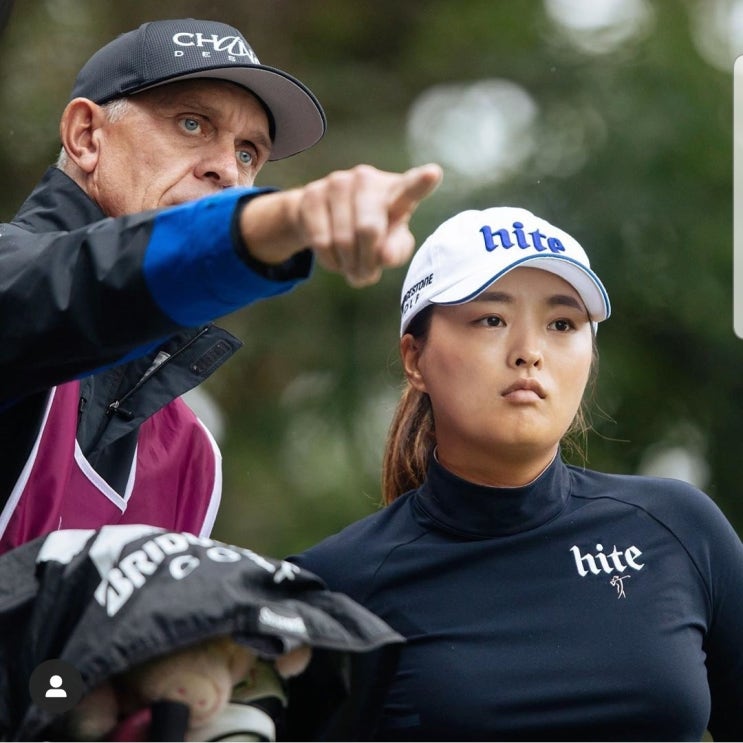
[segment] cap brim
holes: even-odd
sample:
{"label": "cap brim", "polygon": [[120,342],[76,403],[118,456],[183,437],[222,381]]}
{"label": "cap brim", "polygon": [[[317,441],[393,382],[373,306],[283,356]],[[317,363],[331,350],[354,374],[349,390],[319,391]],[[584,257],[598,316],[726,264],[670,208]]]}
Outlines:
{"label": "cap brim", "polygon": [[508,265],[507,267],[484,282],[478,281],[476,285],[470,281],[464,280],[446,288],[439,294],[429,299],[432,304],[462,304],[475,298],[500,278],[519,266],[527,266],[548,271],[561,277],[575,288],[585,305],[591,320],[597,323],[610,317],[611,307],[607,292],[597,275],[589,268],[569,257],[557,255],[531,255]]}
{"label": "cap brim", "polygon": [[261,99],[270,111],[275,123],[275,134],[269,161],[279,160],[291,156],[311,147],[321,139],[326,130],[326,119],[323,109],[313,93],[298,80],[278,69],[265,66],[251,66],[245,65],[210,68],[161,80],[142,89],[148,89],[185,79],[210,78],[230,81],[248,89]]}

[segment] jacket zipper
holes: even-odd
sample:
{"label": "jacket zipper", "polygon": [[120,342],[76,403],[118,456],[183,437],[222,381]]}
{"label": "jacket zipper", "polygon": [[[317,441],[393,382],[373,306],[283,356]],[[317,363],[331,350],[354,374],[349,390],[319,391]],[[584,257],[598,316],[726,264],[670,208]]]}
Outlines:
{"label": "jacket zipper", "polygon": [[131,421],[135,416],[134,411],[121,406],[125,401],[133,395],[156,373],[187,350],[203,336],[209,332],[211,326],[206,326],[186,343],[171,354],[160,351],[151,365],[136,384],[118,399],[109,404],[106,413],[110,416],[114,415],[121,418],[126,421]]}

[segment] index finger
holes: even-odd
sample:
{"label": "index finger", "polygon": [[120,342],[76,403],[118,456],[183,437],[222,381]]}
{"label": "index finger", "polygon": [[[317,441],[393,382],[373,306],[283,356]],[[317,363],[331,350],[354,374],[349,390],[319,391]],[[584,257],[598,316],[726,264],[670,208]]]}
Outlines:
{"label": "index finger", "polygon": [[403,172],[399,191],[394,197],[389,208],[389,221],[393,222],[410,215],[420,202],[437,188],[443,177],[443,170],[438,164],[431,163],[413,168]]}

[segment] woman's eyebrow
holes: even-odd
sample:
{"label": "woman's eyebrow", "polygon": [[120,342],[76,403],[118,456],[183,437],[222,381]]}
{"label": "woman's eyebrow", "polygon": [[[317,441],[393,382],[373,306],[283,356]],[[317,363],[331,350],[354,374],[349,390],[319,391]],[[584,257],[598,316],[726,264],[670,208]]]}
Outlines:
{"label": "woman's eyebrow", "polygon": [[511,303],[514,301],[513,296],[505,292],[502,292],[493,290],[491,291],[486,291],[477,296],[473,301],[480,302],[494,302]]}
{"label": "woman's eyebrow", "polygon": [[[549,307],[562,306],[566,306],[583,311],[584,308],[579,300],[571,295],[563,294],[556,294],[548,297],[545,302]],[[485,291],[473,300],[477,302],[497,302],[509,304],[514,302],[514,298],[510,293],[492,290],[490,291]]]}
{"label": "woman's eyebrow", "polygon": [[557,294],[559,295],[554,295],[548,298],[547,303],[550,306],[567,306],[583,312],[584,308],[580,301],[571,295]]}

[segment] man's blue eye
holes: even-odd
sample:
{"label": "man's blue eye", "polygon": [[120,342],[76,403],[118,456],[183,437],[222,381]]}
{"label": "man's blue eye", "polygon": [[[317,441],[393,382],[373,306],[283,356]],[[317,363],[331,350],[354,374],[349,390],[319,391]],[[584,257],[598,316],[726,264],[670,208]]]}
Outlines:
{"label": "man's blue eye", "polygon": [[253,156],[251,152],[244,150],[240,150],[238,153],[238,158],[242,164],[250,165],[253,161]]}
{"label": "man's blue eye", "polygon": [[199,122],[195,119],[191,118],[187,118],[183,120],[183,125],[186,130],[191,131],[197,131],[199,128]]}

